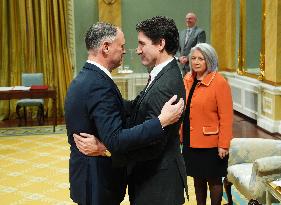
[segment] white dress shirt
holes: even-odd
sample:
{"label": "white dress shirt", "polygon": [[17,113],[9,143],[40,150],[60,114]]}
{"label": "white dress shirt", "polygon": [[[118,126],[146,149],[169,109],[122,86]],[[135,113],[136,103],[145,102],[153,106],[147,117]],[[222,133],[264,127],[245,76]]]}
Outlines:
{"label": "white dress shirt", "polygon": [[147,91],[147,89],[153,81],[155,78],[164,67],[174,59],[175,58],[170,58],[172,59],[169,59],[158,65],[153,68],[149,75],[150,75],[151,79],[146,89]]}
{"label": "white dress shirt", "polygon": [[91,60],[87,60],[87,63],[93,64],[94,65],[101,69],[103,71],[112,79],[112,75],[111,74],[106,68],[99,64]]}

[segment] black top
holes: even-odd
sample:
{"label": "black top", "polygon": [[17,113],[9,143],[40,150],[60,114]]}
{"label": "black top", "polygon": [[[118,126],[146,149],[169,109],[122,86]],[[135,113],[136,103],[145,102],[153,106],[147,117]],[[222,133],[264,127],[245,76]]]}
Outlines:
{"label": "black top", "polygon": [[189,120],[190,114],[190,106],[192,97],[196,86],[199,81],[200,83],[200,80],[199,80],[195,77],[194,81],[190,90],[189,95],[187,101],[185,113],[183,124],[183,146],[186,147],[190,147],[190,118]]}

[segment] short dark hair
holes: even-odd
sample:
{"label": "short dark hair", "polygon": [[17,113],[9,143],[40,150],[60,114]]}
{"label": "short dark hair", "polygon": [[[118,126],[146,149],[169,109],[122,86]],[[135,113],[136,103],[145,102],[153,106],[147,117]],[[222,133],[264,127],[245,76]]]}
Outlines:
{"label": "short dark hair", "polygon": [[104,40],[108,40],[112,41],[116,38],[117,32],[117,27],[109,23],[97,22],[99,23],[94,24],[91,26],[90,26],[85,35],[85,42],[87,50],[91,49],[95,49],[94,50],[98,48]]}
{"label": "short dark hair", "polygon": [[147,19],[141,22],[136,25],[136,30],[139,32],[143,32],[146,36],[152,40],[153,44],[159,43],[161,38],[165,40],[165,49],[168,54],[172,54],[175,55],[179,47],[179,33],[175,23],[173,19],[163,16],[156,16],[149,19]]}

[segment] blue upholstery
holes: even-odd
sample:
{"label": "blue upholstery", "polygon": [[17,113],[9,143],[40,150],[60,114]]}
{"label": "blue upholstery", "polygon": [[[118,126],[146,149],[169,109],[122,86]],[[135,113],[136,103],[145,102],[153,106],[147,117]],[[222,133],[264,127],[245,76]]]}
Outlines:
{"label": "blue upholstery", "polygon": [[[38,123],[41,124],[41,120],[45,121],[44,120],[44,100],[42,99],[20,99],[22,100],[18,100],[16,104],[16,109],[18,117],[21,121],[20,110],[23,106],[24,110],[24,114],[25,124],[26,125],[27,118],[26,113],[26,107],[31,106],[37,106],[38,108],[37,119],[38,117]],[[43,74],[41,73],[22,73],[22,85],[28,87],[34,85],[43,85]]]}

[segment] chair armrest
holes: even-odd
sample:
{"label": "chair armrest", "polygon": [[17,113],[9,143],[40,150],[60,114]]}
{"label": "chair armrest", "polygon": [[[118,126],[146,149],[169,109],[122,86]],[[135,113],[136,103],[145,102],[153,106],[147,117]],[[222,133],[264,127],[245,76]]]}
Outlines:
{"label": "chair armrest", "polygon": [[266,157],[258,159],[253,163],[253,165],[251,177],[249,185],[250,191],[254,197],[255,198],[261,202],[265,202],[265,184],[266,182],[275,180],[281,177],[281,156],[269,156],[271,157]]}
{"label": "chair armrest", "polygon": [[253,167],[253,171],[256,170],[257,175],[262,176],[277,174],[280,174],[281,176],[281,156],[269,156],[271,157],[266,157],[258,159],[254,162]]}
{"label": "chair armrest", "polygon": [[281,140],[266,139],[256,138],[233,138],[231,142],[229,153],[229,166],[236,164],[243,163],[252,163],[257,159],[269,156],[281,156]]}

